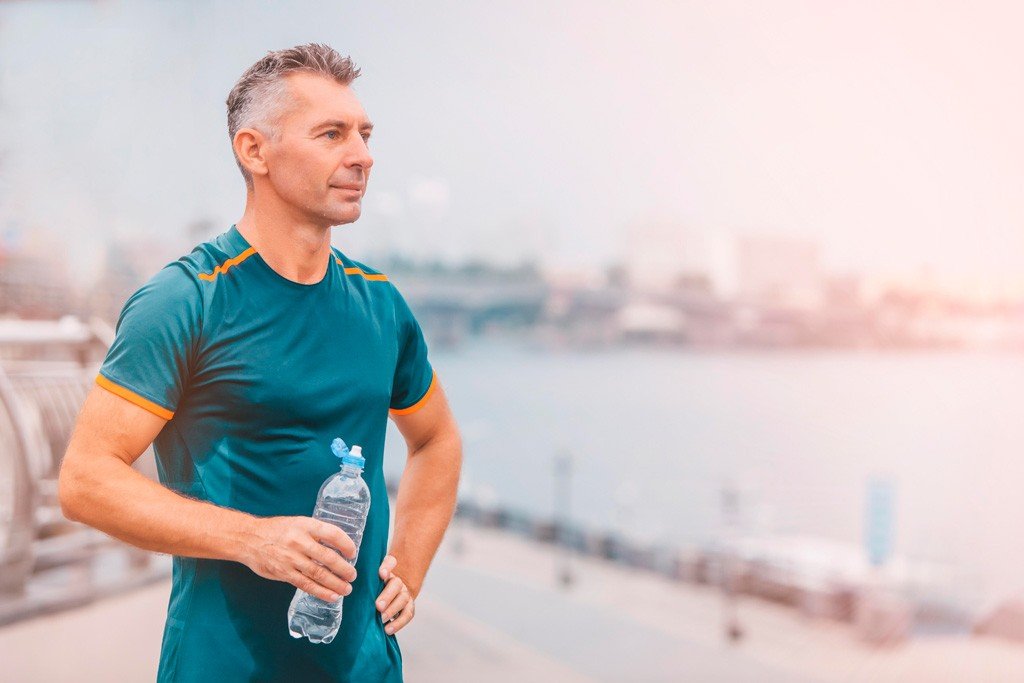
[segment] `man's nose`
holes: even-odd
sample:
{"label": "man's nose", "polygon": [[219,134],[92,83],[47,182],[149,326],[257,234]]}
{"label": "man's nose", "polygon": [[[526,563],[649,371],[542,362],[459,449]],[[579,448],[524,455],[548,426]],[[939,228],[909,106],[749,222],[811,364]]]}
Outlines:
{"label": "man's nose", "polygon": [[359,136],[350,153],[350,157],[348,161],[348,166],[359,166],[368,171],[373,164],[373,158],[369,151],[366,141]]}

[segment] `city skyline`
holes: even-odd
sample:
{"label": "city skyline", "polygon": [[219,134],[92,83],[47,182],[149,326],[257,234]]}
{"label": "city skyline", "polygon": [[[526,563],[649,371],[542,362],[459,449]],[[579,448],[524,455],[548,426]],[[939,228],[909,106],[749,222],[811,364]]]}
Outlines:
{"label": "city skyline", "polygon": [[[88,268],[106,240],[126,235],[164,235],[201,219],[225,228],[240,215],[244,197],[224,128],[223,97],[243,69],[269,48],[320,39],[353,56],[365,73],[354,85],[375,122],[376,166],[360,222],[336,229],[336,243],[359,256],[393,244],[417,258],[457,261],[475,258],[510,264],[527,260],[558,269],[600,269],[618,262],[644,224],[667,223],[726,242],[737,234],[765,232],[815,240],[829,271],[891,273],[893,279],[929,270],[965,281],[984,277],[1013,282],[1024,269],[1024,208],[1019,192],[1024,141],[1014,122],[1024,113],[1024,94],[1005,87],[1022,52],[1012,39],[1021,11],[1012,5],[937,6],[925,22],[908,7],[824,7],[779,3],[769,14],[748,3],[696,7],[567,5],[563,16],[531,3],[492,8],[393,9],[374,5],[347,12],[327,9],[322,35],[309,35],[300,3],[289,12],[219,1],[185,5],[106,3],[15,3],[0,7],[0,144],[6,228],[52,227],[63,239],[52,248],[78,271]],[[45,57],[27,46],[50,40]]]}
{"label": "city skyline", "polygon": [[[828,268],[822,245],[813,240],[786,234],[764,232],[714,236],[686,229],[674,230],[664,223],[649,225],[629,251],[613,263],[583,269],[556,264],[540,265],[527,260],[509,264],[471,256],[456,262],[447,262],[428,256],[417,258],[395,247],[358,256],[376,267],[419,270],[419,275],[459,271],[484,274],[513,273],[526,268],[549,285],[574,289],[601,289],[621,283],[636,295],[664,293],[684,289],[696,291],[709,286],[708,293],[723,301],[741,301],[793,305],[799,308],[822,308],[834,287],[854,291],[861,302],[869,305],[886,296],[919,297],[982,310],[993,307],[1016,307],[1024,304],[1024,272],[1012,278],[998,274],[957,274],[929,268],[866,272]],[[124,279],[118,289],[130,285],[134,289],[168,263],[189,252],[195,244],[215,236],[221,228],[208,222],[199,222],[165,235],[130,235],[97,243],[100,249],[87,270],[73,268],[73,261],[46,265],[60,236],[51,229],[0,232],[0,272],[9,267],[38,271],[47,268],[57,289],[70,286],[82,291],[99,289],[111,276]]]}

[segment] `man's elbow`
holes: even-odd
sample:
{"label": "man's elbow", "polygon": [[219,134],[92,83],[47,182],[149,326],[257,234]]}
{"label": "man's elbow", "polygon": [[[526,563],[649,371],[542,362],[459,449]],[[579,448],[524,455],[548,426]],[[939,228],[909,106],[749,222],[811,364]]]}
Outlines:
{"label": "man's elbow", "polygon": [[444,451],[449,454],[450,469],[456,483],[461,476],[461,472],[463,453],[462,436],[458,428],[453,421],[443,437],[445,445]]}
{"label": "man's elbow", "polygon": [[462,437],[459,429],[454,421],[450,421],[441,429],[435,434],[431,442],[437,444],[442,444],[441,448],[445,452],[449,454],[455,459],[460,460],[462,452]]}
{"label": "man's elbow", "polygon": [[65,518],[74,521],[81,521],[79,516],[81,483],[80,478],[73,464],[73,458],[69,458],[70,450],[63,459],[58,476],[58,498],[62,513]]}
{"label": "man's elbow", "polygon": [[451,437],[453,445],[452,448],[457,459],[461,461],[462,457],[463,447],[462,434],[458,427],[453,422],[453,427],[451,431]]}

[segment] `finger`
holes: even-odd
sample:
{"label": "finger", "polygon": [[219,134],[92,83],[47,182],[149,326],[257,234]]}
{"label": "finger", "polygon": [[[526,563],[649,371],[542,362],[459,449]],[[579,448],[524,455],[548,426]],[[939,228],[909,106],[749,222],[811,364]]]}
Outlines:
{"label": "finger", "polygon": [[[334,574],[326,567],[304,557],[296,568],[301,574],[322,588],[333,594],[340,596],[348,595],[352,590],[351,584],[350,584]],[[337,599],[332,597],[331,602]]]}
{"label": "finger", "polygon": [[379,570],[381,579],[386,581],[390,578],[391,572],[397,564],[397,560],[393,555],[387,554],[383,560]]}
{"label": "finger", "polygon": [[319,598],[328,602],[338,602],[343,596],[317,583],[297,570],[294,570],[289,576],[288,582],[308,594]]}
{"label": "finger", "polygon": [[305,548],[307,556],[315,561],[326,566],[336,575],[349,582],[355,581],[357,573],[353,565],[332,549],[318,543],[311,543]]}
{"label": "finger", "polygon": [[411,596],[406,590],[402,590],[386,607],[382,612],[382,620],[387,623],[392,617],[396,617],[403,610],[404,610],[411,601]]}
{"label": "finger", "polygon": [[400,612],[394,620],[385,625],[385,632],[389,634],[395,633],[409,623],[413,618],[415,614],[415,608],[414,601],[410,600],[406,607]]}
{"label": "finger", "polygon": [[356,554],[356,548],[354,543],[350,537],[343,531],[339,528],[329,523],[314,519],[311,521],[315,522],[314,535],[317,541],[324,543],[334,548],[348,559],[353,560]]}
{"label": "finger", "polygon": [[385,587],[376,600],[376,606],[379,612],[383,612],[403,590],[404,586],[404,582],[398,577],[394,577],[387,582]]}

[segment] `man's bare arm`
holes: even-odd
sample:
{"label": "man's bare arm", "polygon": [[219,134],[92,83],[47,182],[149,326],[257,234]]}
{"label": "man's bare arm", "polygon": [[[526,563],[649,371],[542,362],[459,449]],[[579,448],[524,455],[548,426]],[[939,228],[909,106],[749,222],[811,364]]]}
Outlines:
{"label": "man's bare arm", "polygon": [[461,436],[443,390],[439,383],[434,393],[420,409],[413,413],[391,416],[408,444],[408,458],[398,489],[395,517],[395,530],[390,552],[397,560],[395,574],[401,577],[414,598],[418,596],[430,564],[442,540],[455,509],[462,459]]}
{"label": "man's bare arm", "polygon": [[176,555],[238,561],[265,578],[287,581],[307,592],[331,601],[349,593],[356,572],[350,563],[318,541],[326,542],[351,558],[355,550],[353,542],[336,526],[308,517],[258,517],[181,495],[142,475],[131,466],[159,434],[166,421],[131,402],[95,385],[86,398],[61,466],[58,491],[63,512],[70,519],[88,524],[110,535],[144,549]]}

